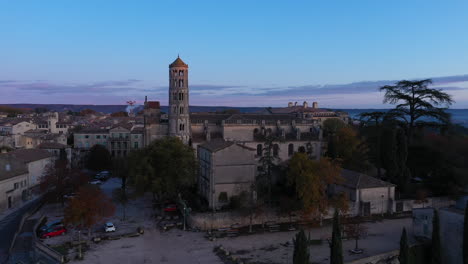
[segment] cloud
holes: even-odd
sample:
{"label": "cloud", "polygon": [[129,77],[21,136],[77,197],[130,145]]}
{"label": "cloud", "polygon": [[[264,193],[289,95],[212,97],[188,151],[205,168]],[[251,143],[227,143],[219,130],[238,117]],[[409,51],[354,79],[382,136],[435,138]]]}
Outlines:
{"label": "cloud", "polygon": [[[378,91],[379,87],[396,83],[398,80],[380,80],[376,81],[364,81],[345,84],[322,84],[271,86],[264,86],[221,84],[190,84],[191,104],[220,105],[265,106],[272,106],[283,105],[289,101],[297,102],[308,101],[317,101],[328,107],[342,108],[354,105],[361,107],[370,106],[375,107],[381,105],[382,99],[382,93]],[[69,103],[84,104],[92,101],[104,104],[113,104],[130,100],[142,100],[146,94],[151,100],[160,100],[163,104],[167,102],[168,92],[168,86],[156,86],[148,81],[133,79],[125,79],[123,80],[112,80],[84,83],[56,83],[42,80],[34,81],[0,80],[0,90],[7,95],[0,98],[0,103],[13,103],[34,101],[34,103]],[[432,78],[434,87],[443,89],[454,95],[458,105],[467,105],[468,89],[468,75],[460,75],[456,76],[445,76]]]}

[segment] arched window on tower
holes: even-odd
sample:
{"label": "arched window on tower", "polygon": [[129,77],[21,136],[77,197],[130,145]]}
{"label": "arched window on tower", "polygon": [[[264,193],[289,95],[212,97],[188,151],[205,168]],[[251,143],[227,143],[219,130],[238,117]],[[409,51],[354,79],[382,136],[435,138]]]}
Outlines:
{"label": "arched window on tower", "polygon": [[184,96],[183,93],[179,93],[179,99],[180,101],[184,100]]}
{"label": "arched window on tower", "polygon": [[183,70],[179,70],[179,76],[184,76],[184,71]]}
{"label": "arched window on tower", "polygon": [[294,143],[293,145],[292,143],[288,145],[288,156],[292,156],[294,153]]}
{"label": "arched window on tower", "polygon": [[177,108],[175,105],[173,108],[173,114],[177,114]]}
{"label": "arched window on tower", "polygon": [[263,148],[262,144],[258,144],[257,147],[257,156],[262,156],[263,152]]}
{"label": "arched window on tower", "polygon": [[179,113],[182,114],[184,114],[184,108],[182,107],[179,108]]}
{"label": "arched window on tower", "polygon": [[184,80],[179,80],[179,87],[184,87]]}
{"label": "arched window on tower", "polygon": [[177,81],[178,80],[174,79],[173,84],[174,87],[178,86],[177,85]]}
{"label": "arched window on tower", "polygon": [[179,126],[179,130],[182,131],[184,131],[184,124],[180,124]]}

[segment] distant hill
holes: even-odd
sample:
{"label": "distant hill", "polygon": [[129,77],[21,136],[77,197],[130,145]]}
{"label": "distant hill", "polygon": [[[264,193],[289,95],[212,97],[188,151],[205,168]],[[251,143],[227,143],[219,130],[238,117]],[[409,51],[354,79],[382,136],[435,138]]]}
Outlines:
{"label": "distant hill", "polygon": [[[5,106],[24,109],[46,108],[52,111],[65,112],[69,110],[74,112],[78,112],[84,109],[89,109],[108,114],[120,111],[125,111],[128,105],[82,105],[60,104],[0,104],[0,106]],[[266,107],[240,107],[218,106],[190,106],[190,112],[213,112],[231,109],[237,109],[243,113],[252,113],[263,109]],[[468,127],[468,109],[449,109],[448,112],[452,114],[452,118],[453,122]],[[360,113],[370,111],[386,111],[389,109],[334,109],[337,110],[348,112],[352,118],[357,118]],[[168,113],[168,106],[161,106],[161,111]],[[137,106],[136,111],[140,111],[143,107],[141,106]]]}

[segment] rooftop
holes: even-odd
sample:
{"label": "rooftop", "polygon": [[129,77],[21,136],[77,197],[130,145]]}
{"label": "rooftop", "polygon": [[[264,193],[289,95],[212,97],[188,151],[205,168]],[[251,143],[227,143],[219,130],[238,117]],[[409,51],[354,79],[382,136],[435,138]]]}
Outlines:
{"label": "rooftop", "polygon": [[0,154],[0,158],[10,158],[16,160],[18,160],[24,163],[27,163],[44,159],[51,157],[53,157],[53,154],[52,154],[46,150],[40,149],[19,149],[21,150],[17,150],[2,154]]}
{"label": "rooftop", "polygon": [[188,68],[188,65],[180,59],[179,55],[176,60],[168,66],[171,68],[174,67],[184,67]]}
{"label": "rooftop", "polygon": [[344,179],[344,181],[341,185],[355,189],[377,188],[380,187],[387,187],[396,186],[393,184],[385,181],[357,172],[345,169],[342,169],[341,174],[341,175]]}

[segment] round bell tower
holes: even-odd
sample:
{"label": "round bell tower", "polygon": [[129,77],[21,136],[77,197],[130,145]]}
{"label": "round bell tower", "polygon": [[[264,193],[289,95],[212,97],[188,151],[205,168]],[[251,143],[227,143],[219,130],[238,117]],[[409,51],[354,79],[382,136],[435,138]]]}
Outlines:
{"label": "round bell tower", "polygon": [[190,137],[189,93],[188,86],[188,65],[181,60],[179,56],[174,62],[169,65],[169,135],[179,137],[185,144],[189,143]]}

